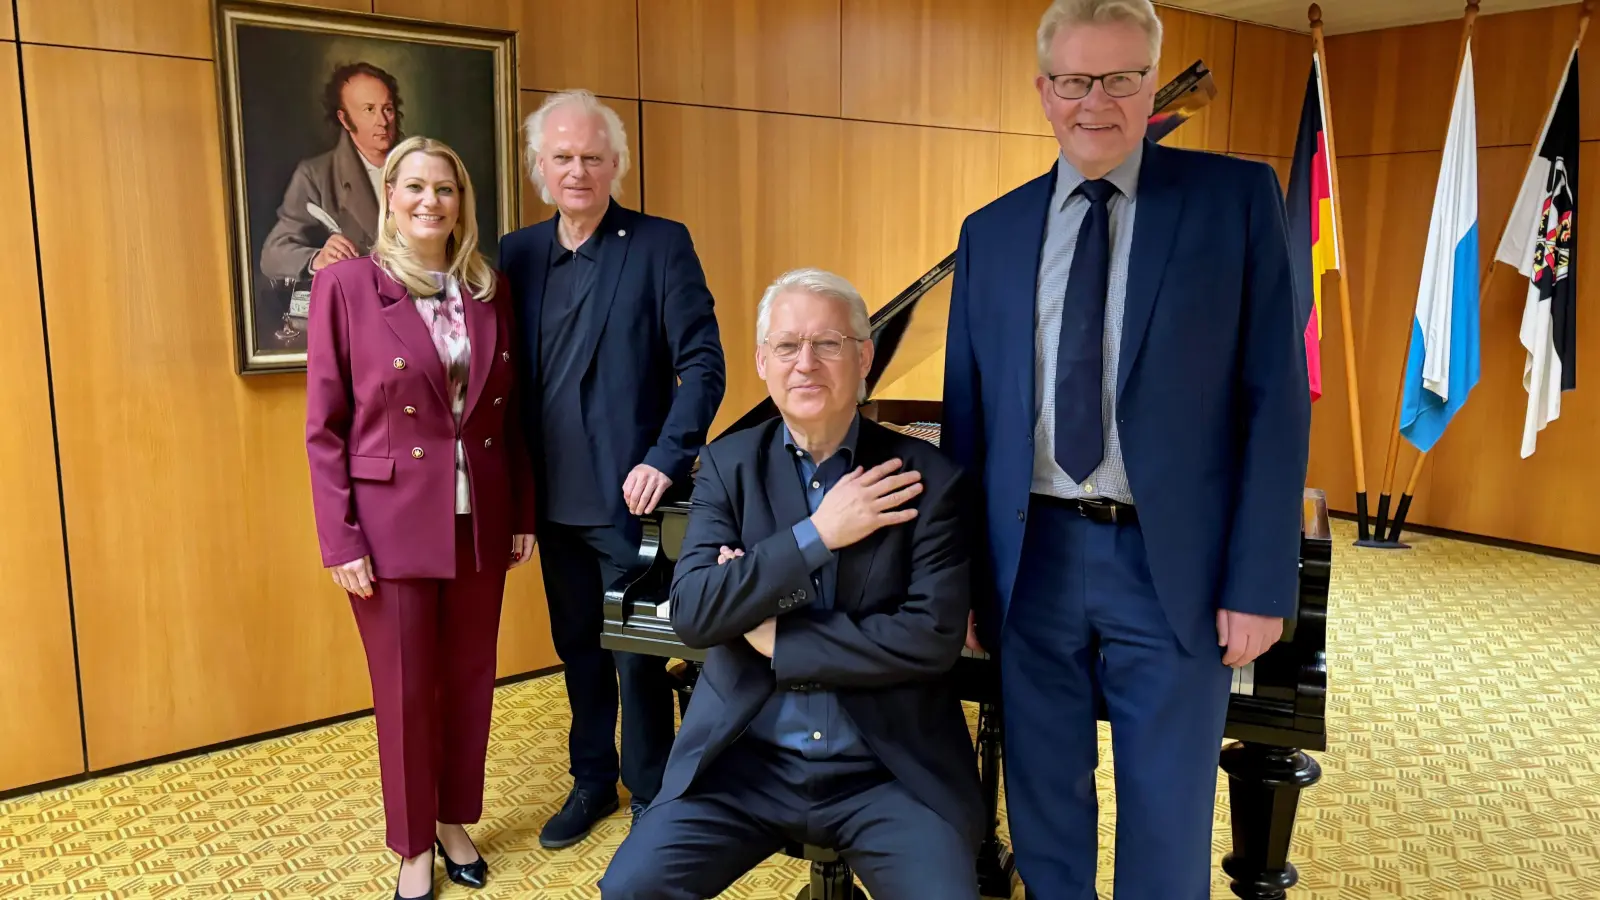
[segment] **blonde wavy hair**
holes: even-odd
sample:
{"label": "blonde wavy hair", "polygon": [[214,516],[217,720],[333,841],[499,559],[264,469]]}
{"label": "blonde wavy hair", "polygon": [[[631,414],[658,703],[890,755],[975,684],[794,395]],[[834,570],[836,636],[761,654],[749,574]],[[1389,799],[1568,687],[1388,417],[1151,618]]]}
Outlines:
{"label": "blonde wavy hair", "polygon": [[426,267],[419,262],[413,249],[407,244],[389,210],[389,193],[393,189],[400,164],[411,154],[421,152],[447,161],[451,166],[461,199],[457,223],[446,244],[447,272],[468,289],[474,298],[483,299],[492,295],[495,285],[494,271],[478,249],[479,239],[475,205],[475,195],[467,169],[458,154],[443,142],[423,136],[413,136],[403,141],[389,153],[382,171],[383,190],[379,202],[380,230],[370,255],[380,268],[417,296],[427,297],[438,293],[439,288]]}

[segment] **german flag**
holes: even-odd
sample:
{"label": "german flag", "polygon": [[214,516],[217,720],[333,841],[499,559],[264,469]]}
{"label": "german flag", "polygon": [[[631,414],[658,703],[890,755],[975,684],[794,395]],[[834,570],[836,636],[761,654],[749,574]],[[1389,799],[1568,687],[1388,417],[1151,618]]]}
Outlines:
{"label": "german flag", "polygon": [[1314,56],[1308,79],[1288,186],[1287,205],[1298,316],[1305,323],[1304,334],[1311,398],[1316,401],[1322,394],[1320,343],[1322,335],[1322,274],[1339,268],[1331,172],[1334,164],[1327,142],[1324,91],[1319,58]]}

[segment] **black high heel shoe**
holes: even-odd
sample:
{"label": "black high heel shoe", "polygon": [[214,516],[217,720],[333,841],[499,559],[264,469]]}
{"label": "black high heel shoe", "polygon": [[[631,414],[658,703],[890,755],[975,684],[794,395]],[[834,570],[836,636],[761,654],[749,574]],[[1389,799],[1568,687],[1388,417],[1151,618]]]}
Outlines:
{"label": "black high heel shoe", "polygon": [[[411,898],[405,897],[400,894],[398,885],[399,875],[397,872],[397,884],[394,896],[394,900],[434,900],[435,894],[433,886],[431,873],[433,862],[432,855],[434,849],[430,848],[430,861],[429,865],[430,873],[430,883],[428,892],[426,894]],[[403,859],[401,865],[403,870],[404,861]]]}
{"label": "black high heel shoe", "polygon": [[438,853],[444,860],[447,874],[451,881],[463,886],[476,889],[485,887],[488,871],[488,865],[480,850],[476,861],[468,864],[458,864],[451,860],[440,839],[436,835],[436,846]]}

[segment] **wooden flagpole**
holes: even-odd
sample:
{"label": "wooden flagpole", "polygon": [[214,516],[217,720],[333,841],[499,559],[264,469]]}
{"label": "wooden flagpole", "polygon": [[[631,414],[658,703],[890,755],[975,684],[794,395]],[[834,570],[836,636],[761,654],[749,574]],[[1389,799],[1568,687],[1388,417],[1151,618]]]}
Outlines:
{"label": "wooden flagpole", "polygon": [[[1400,420],[1403,409],[1406,370],[1415,329],[1408,327],[1406,348],[1400,360],[1401,371],[1395,401],[1392,426],[1385,467],[1384,480],[1380,495],[1377,522],[1377,538],[1386,546],[1393,546],[1393,541],[1383,541],[1390,498],[1392,494],[1400,434]],[[1455,77],[1452,81],[1452,98],[1459,83],[1467,49],[1479,10],[1480,0],[1466,0],[1463,28]],[[1390,531],[1397,536],[1397,531]]]}
{"label": "wooden flagpole", "polygon": [[1358,542],[1369,541],[1367,498],[1358,380],[1347,272],[1349,253],[1343,230],[1343,200],[1338,181],[1331,100],[1323,27],[1322,11],[1319,4],[1311,3],[1308,13],[1314,44],[1314,65],[1319,68],[1318,88],[1324,117],[1323,128],[1327,148],[1328,166],[1334,213],[1334,238],[1338,254],[1337,267],[1340,313],[1344,339],[1343,344],[1355,477],[1358,530]]}
{"label": "wooden flagpole", "polygon": [[[1424,463],[1428,452],[1418,452],[1408,483],[1397,507],[1394,521],[1386,540],[1389,544],[1397,544]],[[1577,50],[1581,46],[1591,18],[1594,0],[1583,0],[1582,8],[1573,49]],[[1489,296],[1498,260],[1492,255],[1481,280],[1479,303],[1480,307]],[[1539,152],[1540,135],[1536,135],[1525,164],[1520,171],[1526,173]],[[1563,78],[1567,72],[1563,68]]]}

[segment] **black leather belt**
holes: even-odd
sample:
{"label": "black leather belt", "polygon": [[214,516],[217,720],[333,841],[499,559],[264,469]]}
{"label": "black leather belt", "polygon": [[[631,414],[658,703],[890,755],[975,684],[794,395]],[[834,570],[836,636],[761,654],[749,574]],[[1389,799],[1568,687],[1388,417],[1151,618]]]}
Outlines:
{"label": "black leather belt", "polygon": [[1074,511],[1085,517],[1097,522],[1109,524],[1132,524],[1138,521],[1137,511],[1134,505],[1121,503],[1116,501],[1085,498],[1066,499],[1044,494],[1035,494],[1034,497],[1045,503]]}

